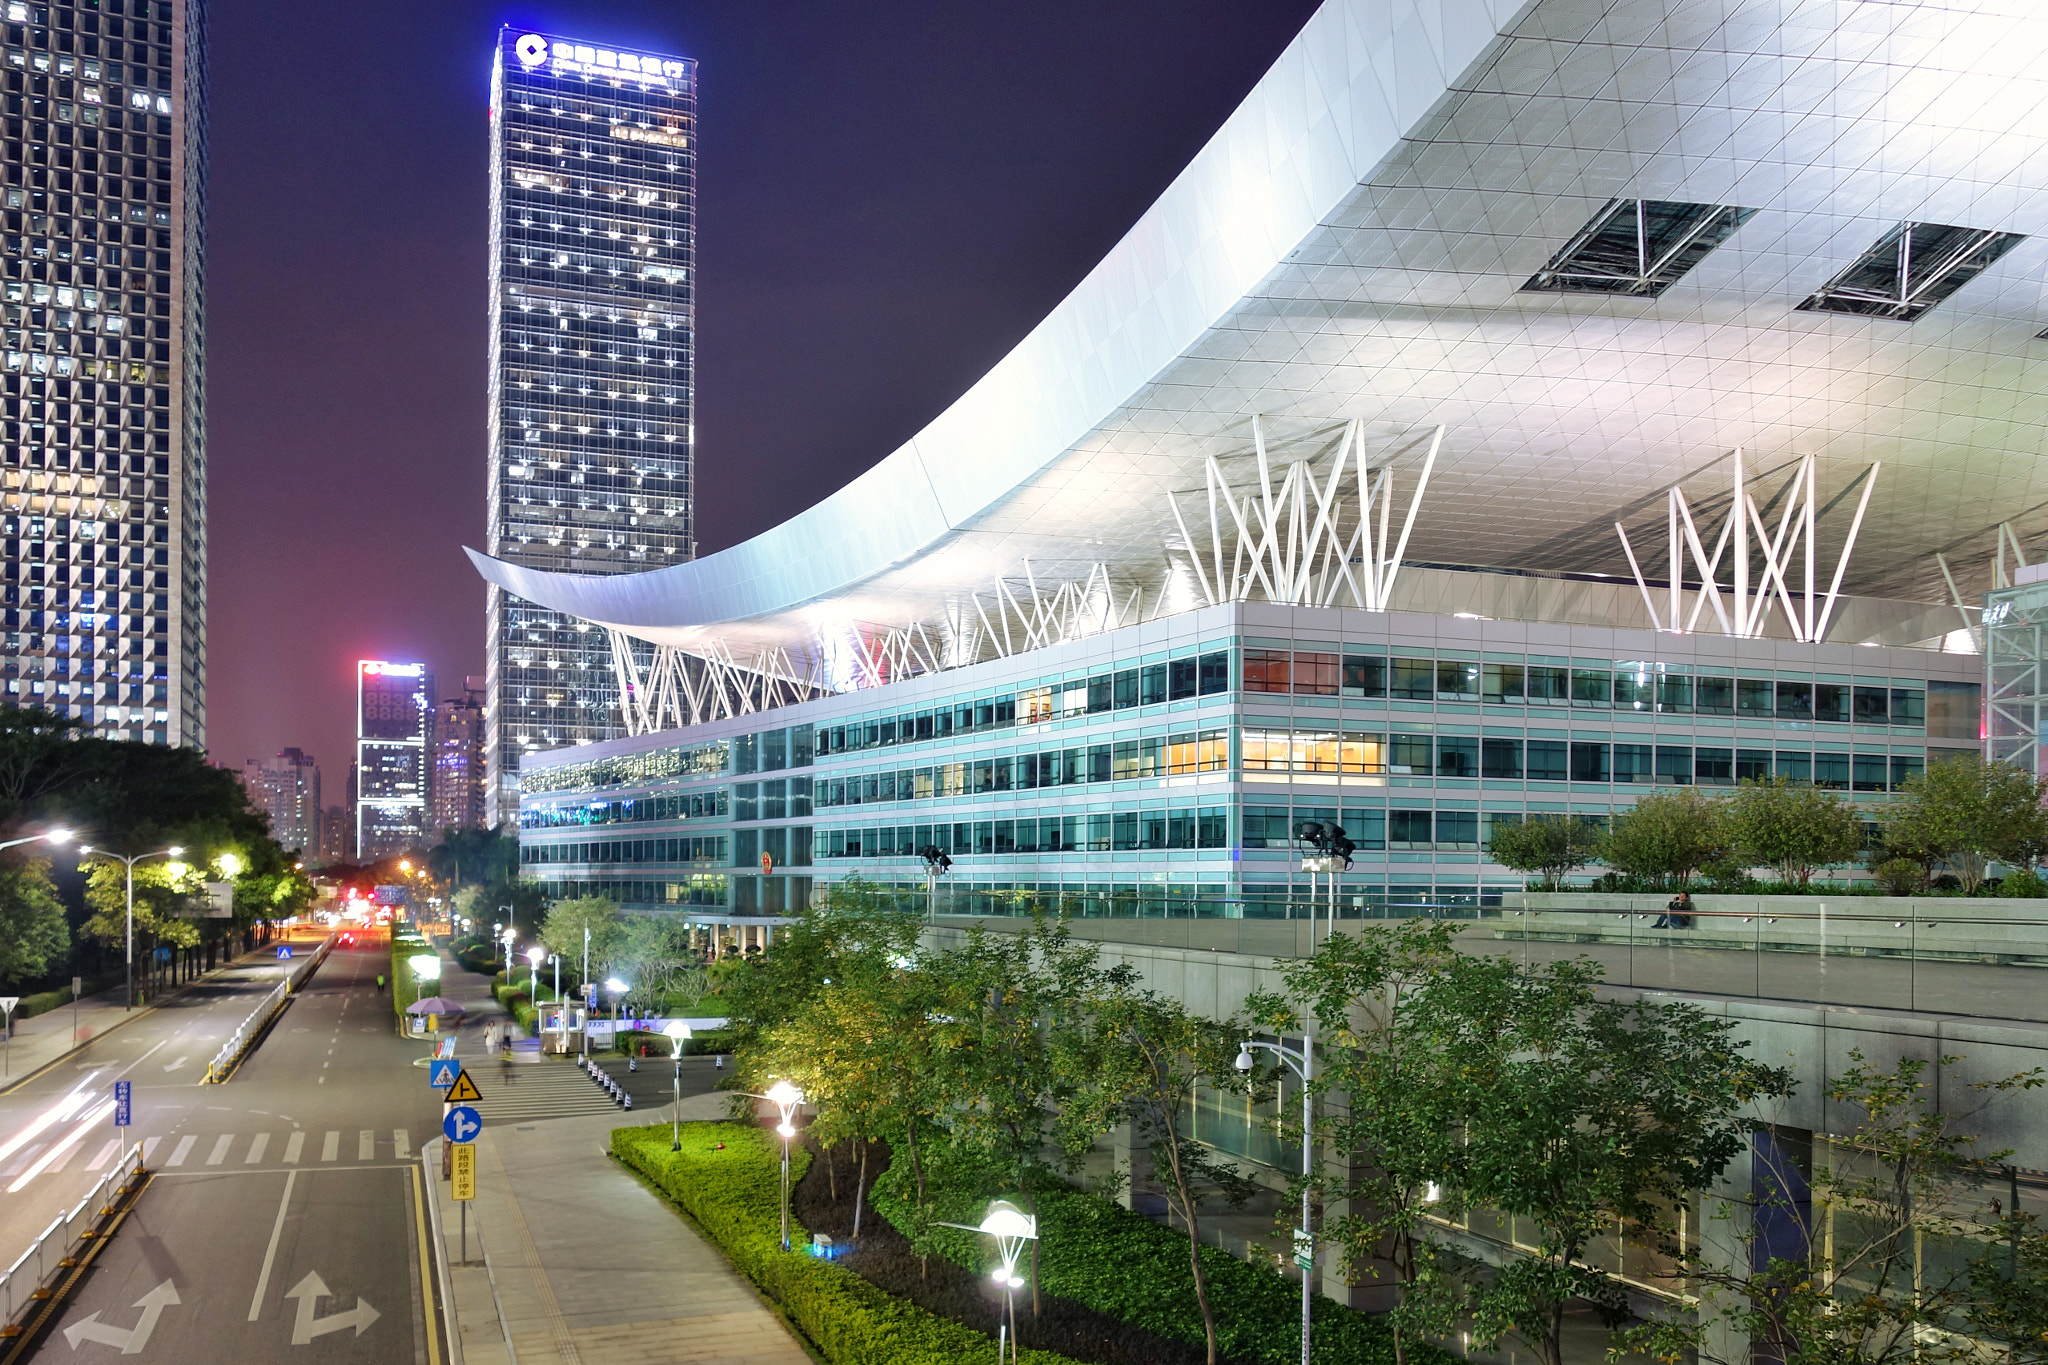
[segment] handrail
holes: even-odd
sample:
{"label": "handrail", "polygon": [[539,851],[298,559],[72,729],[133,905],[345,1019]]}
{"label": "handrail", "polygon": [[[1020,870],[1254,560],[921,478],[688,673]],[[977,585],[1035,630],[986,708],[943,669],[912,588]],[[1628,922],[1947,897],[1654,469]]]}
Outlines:
{"label": "handrail", "polygon": [[97,1224],[114,1210],[105,1195],[111,1185],[121,1181],[120,1193],[127,1193],[126,1181],[143,1173],[142,1152],[139,1143],[114,1165],[72,1209],[56,1218],[21,1256],[0,1275],[0,1338],[10,1339],[23,1333],[23,1318],[47,1297],[52,1282],[75,1265],[80,1245],[102,1235]]}
{"label": "handrail", "polygon": [[339,935],[335,933],[329,935],[303,964],[295,965],[280,982],[236,1029],[209,1063],[203,1083],[223,1083],[291,997],[299,991],[336,945]]}

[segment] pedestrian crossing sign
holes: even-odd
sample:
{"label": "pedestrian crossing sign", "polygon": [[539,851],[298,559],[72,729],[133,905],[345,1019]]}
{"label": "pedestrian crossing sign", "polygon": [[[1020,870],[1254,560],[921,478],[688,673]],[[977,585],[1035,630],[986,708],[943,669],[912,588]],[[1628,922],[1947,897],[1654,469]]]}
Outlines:
{"label": "pedestrian crossing sign", "polygon": [[455,1104],[474,1103],[481,1099],[480,1092],[469,1072],[463,1071],[457,1075],[445,1098],[447,1102]]}
{"label": "pedestrian crossing sign", "polygon": [[458,1059],[436,1057],[429,1060],[430,1087],[437,1089],[446,1089],[455,1085],[462,1068]]}

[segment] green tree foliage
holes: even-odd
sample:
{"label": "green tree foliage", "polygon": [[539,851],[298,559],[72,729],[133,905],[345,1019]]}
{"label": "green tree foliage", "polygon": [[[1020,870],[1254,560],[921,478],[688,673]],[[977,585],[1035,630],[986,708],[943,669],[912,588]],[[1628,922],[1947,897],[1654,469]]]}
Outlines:
{"label": "green tree foliage", "polygon": [[651,1005],[667,997],[697,998],[705,992],[705,975],[700,954],[690,946],[688,927],[668,915],[637,915],[624,918],[622,942],[616,954],[616,966],[632,987],[628,1000]]}
{"label": "green tree foliage", "polygon": [[33,858],[0,865],[0,980],[16,982],[41,976],[64,959],[70,945],[70,931],[50,873],[50,861],[45,858]]}
{"label": "green tree foliage", "polygon": [[[133,872],[133,928],[137,960],[141,960],[154,945],[192,947],[201,941],[197,921],[180,915],[201,894],[204,877],[194,865],[159,861],[136,863]],[[85,897],[91,915],[83,927],[84,934],[117,949],[124,947],[128,930],[128,869],[121,863],[101,859],[89,861]]]}
{"label": "green tree foliage", "polygon": [[[1702,1294],[1701,1325],[1723,1316],[1783,1365],[1957,1365],[1994,1358],[2033,1363],[2048,1357],[2048,1240],[2031,1218],[2000,1207],[1996,1186],[1984,1186],[1985,1167],[2010,1153],[1978,1150],[1979,1137],[1961,1129],[1972,1117],[1935,1104],[1927,1060],[1910,1057],[1883,1071],[1852,1050],[1849,1065],[1824,1092],[1837,1112],[1864,1116],[1847,1137],[1825,1145],[1811,1172],[1768,1162],[1756,1173],[1762,1199],[1721,1214],[1748,1220],[1740,1266],[1695,1256],[1683,1268]],[[1747,1365],[1710,1355],[1705,1328],[1674,1320],[1643,1325],[1625,1334],[1625,1344],[1665,1359],[1690,1350],[1722,1365]],[[1975,1084],[1980,1106],[2044,1083],[2038,1070]],[[1995,1342],[2012,1354],[1991,1356],[1984,1343]]]}
{"label": "green tree foliage", "polygon": [[1430,1190],[1448,1177],[1461,1140],[1454,1079],[1443,1074],[1447,1058],[1438,1034],[1418,1029],[1412,1017],[1417,996],[1455,970],[1455,925],[1418,919],[1331,936],[1310,958],[1283,968],[1286,995],[1253,995],[1246,1008],[1262,1027],[1285,1030],[1299,1026],[1292,1000],[1302,1001],[1316,1025],[1322,1065],[1314,1087],[1317,1094],[1345,1096],[1342,1107],[1325,1107],[1316,1141],[1359,1158],[1348,1165],[1365,1174],[1323,1189],[1325,1201],[1342,1200],[1347,1210],[1324,1225],[1353,1276],[1392,1273],[1401,1295],[1390,1316],[1396,1365],[1405,1365],[1414,1342],[1450,1331],[1461,1297],[1424,1232],[1426,1214],[1454,1212],[1458,1191],[1430,1202]]}
{"label": "green tree foliage", "polygon": [[466,887],[516,881],[519,870],[518,839],[496,830],[451,827],[443,831],[441,842],[425,854],[425,865],[430,874],[454,892]]}
{"label": "green tree foliage", "polygon": [[588,934],[588,980],[601,982],[611,974],[625,941],[625,928],[617,904],[604,897],[585,897],[556,902],[548,912],[540,930],[540,939],[549,951],[560,956],[567,976],[584,977],[587,930]]}
{"label": "green tree foliage", "polygon": [[1974,894],[1983,883],[1990,860],[2004,858],[2028,865],[2048,843],[2048,814],[2042,803],[2048,796],[2048,783],[2010,764],[1989,762],[1972,751],[1931,763],[1925,772],[1906,780],[1905,799],[1887,806],[1883,813],[1883,842],[1887,857],[1908,857],[1925,865],[1942,864],[1954,872],[1966,894]]}
{"label": "green tree foliage", "polygon": [[1567,874],[1585,866],[1599,854],[1604,832],[1597,824],[1582,817],[1536,814],[1512,824],[1495,818],[1487,849],[1491,860],[1516,871],[1541,875],[1545,890],[1557,890]]}
{"label": "green tree foliage", "polygon": [[1058,1122],[1063,1147],[1077,1154],[1090,1148],[1099,1134],[1124,1121],[1151,1149],[1155,1177],[1187,1228],[1189,1262],[1205,1332],[1208,1365],[1217,1361],[1217,1324],[1200,1251],[1201,1202],[1213,1195],[1240,1206],[1257,1187],[1188,1133],[1187,1097],[1199,1082],[1236,1088],[1233,1064],[1244,1030],[1236,1019],[1214,1020],[1192,1013],[1178,1000],[1136,988],[1127,978],[1117,977],[1062,1046],[1064,1071],[1079,1081]]}
{"label": "green tree foliage", "polygon": [[1440,1079],[1460,1120],[1464,1139],[1448,1155],[1443,1183],[1468,1201],[1529,1221],[1537,1246],[1479,1288],[1472,1301],[1474,1338],[1489,1347],[1511,1332],[1525,1340],[1546,1365],[1563,1365],[1563,1313],[1574,1298],[1587,1302],[1614,1327],[1625,1317],[1626,1303],[1619,1281],[1588,1264],[1585,1252],[1620,1219],[1654,1230],[1667,1229],[1692,1192],[1709,1187],[1747,1139],[1740,1106],[1789,1089],[1789,1075],[1744,1058],[1730,1023],[1690,1006],[1597,999],[1598,968],[1584,961],[1523,968],[1503,959],[1453,955],[1409,1007],[1419,1049],[1437,1054]]}
{"label": "green tree foliage", "polygon": [[1832,792],[1778,778],[1742,781],[1725,808],[1726,831],[1736,860],[1744,866],[1768,865],[1775,868],[1781,881],[1805,887],[1819,868],[1854,860],[1862,841],[1862,827],[1854,805]]}
{"label": "green tree foliage", "polygon": [[1616,813],[1600,846],[1599,859],[1621,872],[1682,888],[1704,867],[1725,858],[1730,842],[1723,805],[1691,787],[1646,794],[1631,810]]}

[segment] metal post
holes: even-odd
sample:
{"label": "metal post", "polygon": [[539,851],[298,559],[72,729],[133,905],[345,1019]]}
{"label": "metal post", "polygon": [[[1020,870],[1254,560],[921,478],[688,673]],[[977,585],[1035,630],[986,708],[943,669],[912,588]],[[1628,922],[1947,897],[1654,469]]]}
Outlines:
{"label": "metal post", "polygon": [[781,1248],[786,1252],[790,1249],[789,1226],[789,1173],[790,1165],[789,1138],[786,1134],[783,1138],[783,1149],[781,1167]]}
{"label": "metal post", "polygon": [[674,1068],[673,1115],[672,1153],[680,1150],[679,1132],[680,1114],[680,1083],[681,1065],[680,1042],[675,1044]]}
{"label": "metal post", "polygon": [[461,1212],[461,1253],[459,1263],[467,1265],[466,1247],[466,1214],[468,1200],[463,1200],[459,1205]]}
{"label": "metal post", "polygon": [[125,992],[124,1011],[133,1009],[133,871],[135,858],[123,858],[126,869],[126,898],[124,944],[124,964]]}
{"label": "metal post", "polygon": [[[1311,1217],[1310,1178],[1312,1174],[1313,1137],[1312,1132],[1312,1047],[1310,1037],[1305,1027],[1302,1046],[1303,1148],[1303,1171],[1304,1179],[1301,1218],[1301,1229],[1309,1234],[1309,1258],[1311,1267],[1314,1263],[1314,1243]],[[1301,1365],[1310,1365],[1312,1284],[1313,1269],[1302,1268],[1302,1285]]]}

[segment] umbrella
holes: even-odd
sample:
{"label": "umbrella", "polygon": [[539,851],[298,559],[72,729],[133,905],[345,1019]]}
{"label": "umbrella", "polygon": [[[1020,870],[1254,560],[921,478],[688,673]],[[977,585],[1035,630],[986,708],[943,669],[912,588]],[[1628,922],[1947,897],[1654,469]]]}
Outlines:
{"label": "umbrella", "polygon": [[406,1012],[410,1014],[454,1014],[466,1012],[461,1004],[445,997],[436,996],[423,999],[407,1007]]}

